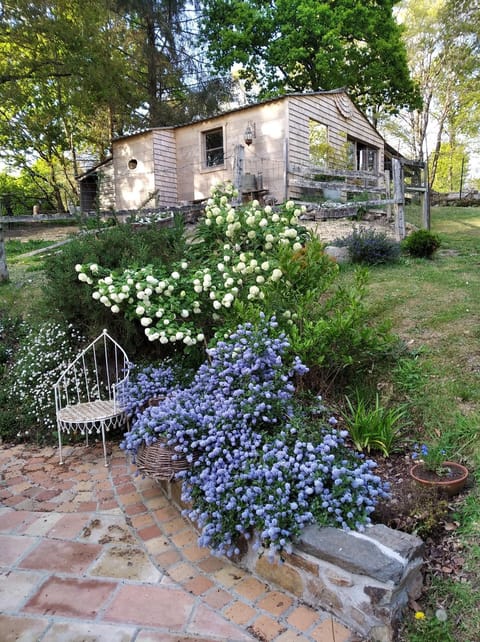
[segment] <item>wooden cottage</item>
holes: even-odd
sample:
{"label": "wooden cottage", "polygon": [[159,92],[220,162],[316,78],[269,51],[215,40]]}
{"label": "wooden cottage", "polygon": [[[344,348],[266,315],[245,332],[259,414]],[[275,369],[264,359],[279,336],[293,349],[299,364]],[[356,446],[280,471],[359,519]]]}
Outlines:
{"label": "wooden cottage", "polygon": [[111,158],[78,177],[81,197],[81,210],[86,211],[99,206],[100,210],[136,211],[142,208],[165,208],[193,203],[208,198],[212,185],[229,179],[238,187],[244,198],[261,197],[268,202],[282,202],[291,198],[302,198],[306,190],[296,178],[312,164],[329,169],[359,170],[375,176],[383,171],[385,160],[385,141],[342,89],[299,94],[292,94],[237,108],[217,116],[178,126],[155,128],[113,140]]}

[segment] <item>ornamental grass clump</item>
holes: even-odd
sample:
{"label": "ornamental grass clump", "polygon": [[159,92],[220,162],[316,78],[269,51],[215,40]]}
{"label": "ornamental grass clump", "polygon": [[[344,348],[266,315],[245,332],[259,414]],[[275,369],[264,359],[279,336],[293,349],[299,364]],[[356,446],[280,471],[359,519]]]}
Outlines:
{"label": "ornamental grass clump", "polygon": [[373,471],[375,463],[347,450],[344,441],[346,434],[335,429],[335,420],[319,422],[316,414],[310,433],[305,431],[305,415],[295,395],[293,376],[301,377],[307,369],[289,351],[289,343],[275,321],[262,319],[256,328],[251,322],[241,325],[229,336],[208,350],[208,360],[198,370],[191,384],[170,394],[157,406],[147,408],[132,425],[122,444],[123,449],[134,454],[142,443],[149,444],[163,438],[191,463],[189,469],[177,474],[182,481],[182,498],[193,506],[185,512],[202,529],[198,544],[210,547],[215,553],[230,555],[238,554],[240,538],[256,537],[254,545],[267,547],[271,555],[290,548],[292,541],[306,524],[317,522],[345,528],[363,528],[369,521],[377,499],[386,495],[386,488]]}

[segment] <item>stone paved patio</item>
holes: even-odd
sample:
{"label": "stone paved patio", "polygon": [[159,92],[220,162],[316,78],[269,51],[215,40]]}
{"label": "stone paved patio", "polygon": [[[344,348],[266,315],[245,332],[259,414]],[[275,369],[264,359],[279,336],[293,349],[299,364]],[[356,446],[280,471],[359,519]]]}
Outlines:
{"label": "stone paved patio", "polygon": [[65,448],[65,464],[59,466],[56,448],[37,449],[22,445],[0,447],[0,642],[185,642],[192,640],[200,642],[260,640],[266,642],[354,642],[355,636],[326,613],[303,605],[296,599],[198,546],[194,529],[168,501],[154,482],[137,476],[118,446],[110,444],[109,468],[104,468],[101,444],[86,446],[81,444]]}

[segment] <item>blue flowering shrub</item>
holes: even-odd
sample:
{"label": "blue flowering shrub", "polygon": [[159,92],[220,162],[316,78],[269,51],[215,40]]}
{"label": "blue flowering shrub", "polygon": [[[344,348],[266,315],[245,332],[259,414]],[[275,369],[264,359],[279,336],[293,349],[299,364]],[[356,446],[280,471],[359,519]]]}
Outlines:
{"label": "blue flowering shrub", "polygon": [[261,319],[257,326],[247,322],[207,351],[208,359],[198,370],[189,385],[173,389],[158,406],[149,407],[135,419],[121,446],[134,456],[141,443],[150,444],[163,438],[191,463],[190,469],[177,474],[182,481],[182,498],[193,506],[186,513],[201,529],[199,543],[219,554],[233,555],[238,553],[241,537],[248,539],[255,535],[254,546],[265,546],[271,554],[289,549],[292,541],[307,523],[328,524],[344,528],[362,529],[367,523],[378,499],[386,496],[386,487],[373,471],[376,464],[349,450],[345,445],[346,432],[337,430],[333,417],[330,421],[317,406],[311,409],[296,398],[293,377],[301,377],[307,370],[297,357],[292,357],[289,342],[275,320]]}

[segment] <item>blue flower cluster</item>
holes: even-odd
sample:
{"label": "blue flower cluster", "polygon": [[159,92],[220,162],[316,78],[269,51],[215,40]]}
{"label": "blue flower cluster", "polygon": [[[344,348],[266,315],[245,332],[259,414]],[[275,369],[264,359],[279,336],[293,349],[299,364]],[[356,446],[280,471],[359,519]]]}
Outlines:
{"label": "blue flower cluster", "polygon": [[122,401],[125,407],[127,415],[130,420],[138,418],[143,411],[153,399],[164,398],[178,387],[176,370],[173,366],[167,365],[156,366],[152,365],[148,365],[143,367],[134,366],[130,372],[130,376],[128,382],[122,391]]}
{"label": "blue flower cluster", "polygon": [[289,547],[292,540],[306,524],[316,521],[346,528],[360,528],[367,522],[378,498],[386,495],[381,479],[371,472],[375,464],[349,452],[344,445],[345,433],[341,433],[332,425],[323,426],[316,416],[315,435],[311,440],[298,435],[295,419],[298,403],[294,397],[293,376],[305,374],[306,369],[297,358],[289,358],[289,344],[284,335],[279,333],[275,319],[268,321],[263,319],[257,328],[248,323],[238,327],[232,335],[208,351],[208,360],[198,370],[191,384],[170,394],[157,406],[149,407],[136,419],[124,442],[127,450],[134,452],[142,442],[151,443],[160,435],[191,462],[191,468],[178,474],[183,480],[183,499],[193,506],[186,514],[201,527],[200,545],[210,547],[218,554],[232,555],[238,553],[239,539],[257,533],[260,539],[253,544],[268,547],[271,554]]}

